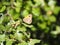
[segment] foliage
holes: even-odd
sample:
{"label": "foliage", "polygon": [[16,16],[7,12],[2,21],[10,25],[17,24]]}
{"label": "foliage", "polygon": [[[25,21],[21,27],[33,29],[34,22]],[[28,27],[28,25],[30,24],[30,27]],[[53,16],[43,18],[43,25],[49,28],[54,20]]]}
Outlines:
{"label": "foliage", "polygon": [[[58,41],[60,39],[58,35],[60,34],[60,21],[59,23],[60,19],[59,21],[60,17],[59,15],[60,11],[59,13],[60,9],[60,8],[57,3],[58,3],[57,0],[0,0],[0,45],[51,45],[50,41],[51,42],[52,42],[53,45],[59,45],[59,43],[56,39],[58,38]],[[31,19],[29,18],[28,17],[30,13],[32,16],[32,20],[31,18],[32,22],[31,24],[27,24],[27,23],[23,21],[24,17],[27,17],[27,19]],[[53,39],[52,41],[50,40]]]}

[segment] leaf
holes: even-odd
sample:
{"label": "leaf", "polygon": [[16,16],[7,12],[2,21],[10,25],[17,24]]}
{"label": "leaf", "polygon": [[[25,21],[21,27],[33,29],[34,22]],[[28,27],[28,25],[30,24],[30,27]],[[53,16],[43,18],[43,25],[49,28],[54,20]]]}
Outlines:
{"label": "leaf", "polygon": [[24,36],[21,32],[20,34],[18,29],[17,31],[14,35],[15,37],[15,39],[19,40],[19,41],[23,39]]}
{"label": "leaf", "polygon": [[54,22],[56,22],[56,18],[53,16],[49,16],[49,21]]}
{"label": "leaf", "polygon": [[5,31],[6,29],[4,28],[6,27],[1,24],[0,25],[0,31]]}
{"label": "leaf", "polygon": [[60,33],[60,26],[56,26],[56,33],[57,31],[59,35]]}
{"label": "leaf", "polygon": [[43,29],[47,29],[45,28],[47,27],[45,22],[43,23],[38,23],[36,24],[40,27],[39,28]]}
{"label": "leaf", "polygon": [[53,13],[57,15],[59,13],[60,9],[60,7],[55,7],[53,11]]}
{"label": "leaf", "polygon": [[37,6],[37,8],[32,8],[32,12],[35,16],[39,16],[40,12],[40,10]]}
{"label": "leaf", "polygon": [[0,41],[5,41],[5,34],[0,34]]}
{"label": "leaf", "polygon": [[23,27],[18,26],[20,27],[17,27],[17,30],[24,31],[22,32],[26,31],[26,27],[22,26]]}
{"label": "leaf", "polygon": [[28,13],[29,15],[28,10],[23,10],[22,14],[23,16],[24,17],[28,15]]}
{"label": "leaf", "polygon": [[5,2],[1,3],[6,6],[6,5],[9,6],[10,4],[10,2],[3,1]]}
{"label": "leaf", "polygon": [[17,12],[13,13],[13,16],[12,16],[14,20],[19,19],[19,15],[20,17],[19,13],[15,13]]}
{"label": "leaf", "polygon": [[20,8],[22,5],[22,3],[17,1],[18,2],[14,2],[14,5],[18,8]]}
{"label": "leaf", "polygon": [[37,30],[36,27],[32,26],[31,29],[32,31],[36,31]]}
{"label": "leaf", "polygon": [[40,15],[39,17],[38,15],[38,20],[42,21],[43,23],[44,20],[42,15]]}
{"label": "leaf", "polygon": [[4,17],[2,13],[0,13],[0,25],[3,21]]}
{"label": "leaf", "polygon": [[41,4],[41,0],[34,0],[35,4],[35,6],[37,6]]}
{"label": "leaf", "polygon": [[36,43],[40,43],[41,40],[35,39],[30,39],[30,43],[29,41],[28,45],[35,45]]}
{"label": "leaf", "polygon": [[46,7],[45,5],[44,10],[47,11],[51,10],[51,8],[47,6]]}
{"label": "leaf", "polygon": [[4,14],[3,21],[2,23],[6,23],[7,24],[9,22],[10,18],[9,16],[5,16]]}
{"label": "leaf", "polygon": [[15,8],[15,10],[18,14],[20,12],[20,8],[18,7],[19,8]]}
{"label": "leaf", "polygon": [[33,27],[33,25],[29,25],[24,23],[22,23],[25,27],[29,27],[29,28]]}
{"label": "leaf", "polygon": [[17,44],[20,45],[28,45],[27,42],[23,41],[23,42]]}
{"label": "leaf", "polygon": [[2,45],[4,45],[2,41],[1,44]]}
{"label": "leaf", "polygon": [[0,12],[1,12],[5,11],[6,7],[7,6],[3,6],[0,10]]}
{"label": "leaf", "polygon": [[56,30],[55,31],[51,31],[52,36],[56,38],[59,33],[60,35],[60,26],[56,26]]}
{"label": "leaf", "polygon": [[13,41],[13,39],[7,39],[6,41],[6,45],[12,45]]}

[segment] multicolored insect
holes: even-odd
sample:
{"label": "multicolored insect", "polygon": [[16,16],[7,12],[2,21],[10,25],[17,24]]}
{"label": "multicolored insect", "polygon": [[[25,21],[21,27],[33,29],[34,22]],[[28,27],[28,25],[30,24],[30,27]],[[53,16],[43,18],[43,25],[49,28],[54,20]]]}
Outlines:
{"label": "multicolored insect", "polygon": [[29,15],[23,18],[23,22],[28,23],[26,24],[31,24],[32,22],[32,14],[29,14]]}

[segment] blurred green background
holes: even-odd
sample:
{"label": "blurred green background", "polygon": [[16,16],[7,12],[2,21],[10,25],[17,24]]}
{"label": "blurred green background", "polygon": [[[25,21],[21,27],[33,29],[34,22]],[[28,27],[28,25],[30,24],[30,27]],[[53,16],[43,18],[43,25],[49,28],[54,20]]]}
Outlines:
{"label": "blurred green background", "polygon": [[[0,45],[60,45],[60,4],[59,0],[0,0]],[[30,14],[32,14],[32,23],[30,24],[28,24],[23,21],[24,17],[26,17]]]}

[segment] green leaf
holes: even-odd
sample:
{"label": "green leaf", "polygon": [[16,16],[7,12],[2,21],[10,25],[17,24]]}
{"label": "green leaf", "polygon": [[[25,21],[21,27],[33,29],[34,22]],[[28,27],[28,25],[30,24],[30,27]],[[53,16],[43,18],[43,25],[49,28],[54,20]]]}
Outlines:
{"label": "green leaf", "polygon": [[20,41],[21,40],[22,40],[24,36],[21,32],[20,34],[18,29],[17,31],[14,35],[16,39]]}
{"label": "green leaf", "polygon": [[29,14],[28,10],[24,10],[22,13],[23,17],[27,16]]}
{"label": "green leaf", "polygon": [[20,7],[22,6],[22,3],[17,1],[18,2],[14,2],[14,5],[19,8]]}
{"label": "green leaf", "polygon": [[15,8],[16,12],[19,13],[20,12],[20,8]]}
{"label": "green leaf", "polygon": [[13,9],[9,9],[9,14],[13,15],[15,10]]}
{"label": "green leaf", "polygon": [[16,28],[18,29],[16,30],[22,31],[26,31],[26,27],[22,26],[21,28],[20,26]]}
{"label": "green leaf", "polygon": [[2,13],[0,13],[0,25],[3,21],[4,17]]}
{"label": "green leaf", "polygon": [[56,22],[56,17],[52,16],[49,16],[49,21],[54,22]]}
{"label": "green leaf", "polygon": [[25,27],[29,27],[29,28],[33,27],[33,25],[29,25],[24,23],[22,23]]}
{"label": "green leaf", "polygon": [[17,12],[13,13],[13,16],[12,16],[14,20],[19,19],[19,15],[20,17],[19,13],[15,13]]}
{"label": "green leaf", "polygon": [[1,10],[0,8],[0,12],[1,12],[5,11],[6,7],[7,6],[2,6]]}
{"label": "green leaf", "polygon": [[5,34],[0,34],[0,41],[5,41]]}
{"label": "green leaf", "polygon": [[36,24],[40,27],[38,28],[45,29],[46,29],[46,23],[45,22],[43,23],[38,23]]}
{"label": "green leaf", "polygon": [[13,39],[7,39],[6,41],[6,45],[12,45],[13,41]]}
{"label": "green leaf", "polygon": [[27,42],[23,41],[23,42],[17,44],[20,45],[28,45]]}
{"label": "green leaf", "polygon": [[35,6],[37,6],[41,4],[41,0],[36,1],[38,0],[34,0],[35,4]]}
{"label": "green leaf", "polygon": [[36,27],[32,26],[31,29],[32,31],[36,31],[37,30]]}
{"label": "green leaf", "polygon": [[51,8],[47,6],[46,7],[45,5],[44,10],[47,11],[51,10]]}
{"label": "green leaf", "polygon": [[4,28],[6,27],[1,24],[0,25],[0,31],[5,31],[6,29]]}
{"label": "green leaf", "polygon": [[9,16],[5,16],[4,14],[4,18],[2,23],[8,23],[10,19],[10,17]]}
{"label": "green leaf", "polygon": [[60,33],[60,26],[56,26],[56,33],[57,31],[59,35]]}
{"label": "green leaf", "polygon": [[56,38],[59,33],[60,35],[60,26],[56,26],[56,30],[55,31],[51,31],[51,34],[54,35],[52,36]]}
{"label": "green leaf", "polygon": [[44,21],[43,16],[41,14],[39,17],[38,15],[38,20],[43,21]]}
{"label": "green leaf", "polygon": [[37,6],[37,8],[32,8],[32,12],[35,16],[39,16],[40,12],[40,10]]}
{"label": "green leaf", "polygon": [[57,37],[58,32],[56,31],[51,31],[51,36],[55,38]]}
{"label": "green leaf", "polygon": [[53,13],[57,15],[59,13],[60,9],[60,7],[55,7],[53,11]]}
{"label": "green leaf", "polygon": [[30,43],[29,41],[28,45],[35,45],[36,43],[40,43],[41,40],[35,39],[30,39]]}

